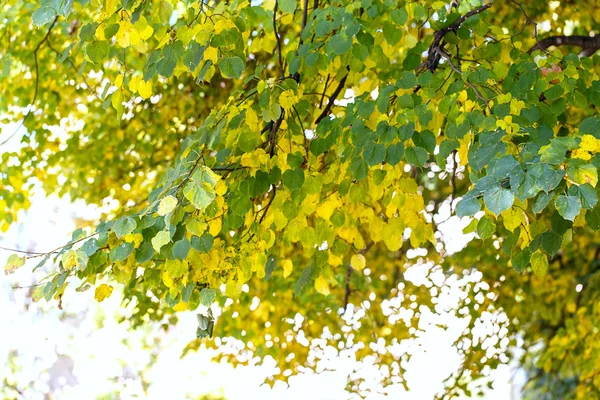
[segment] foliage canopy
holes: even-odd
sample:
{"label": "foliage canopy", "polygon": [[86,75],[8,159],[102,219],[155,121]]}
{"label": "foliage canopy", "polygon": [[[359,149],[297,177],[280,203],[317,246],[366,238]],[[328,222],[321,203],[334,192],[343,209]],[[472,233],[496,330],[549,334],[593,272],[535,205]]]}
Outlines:
{"label": "foliage canopy", "polygon": [[[351,348],[381,364],[385,383],[400,382],[408,353],[397,355],[391,347],[418,334],[422,314],[439,312],[451,281],[460,282],[466,294],[454,308],[469,324],[456,343],[465,360],[459,372],[448,380],[448,394],[477,391],[476,381],[498,365],[518,356],[529,372],[528,394],[553,398],[598,398],[600,371],[598,279],[600,212],[597,187],[600,162],[600,77],[598,73],[598,12],[583,1],[503,1],[463,0],[451,6],[448,1],[336,0],[198,1],[192,0],[9,0],[0,5],[1,74],[0,119],[13,125],[0,134],[0,228],[5,231],[27,205],[33,186],[100,205],[109,198],[120,205],[91,231],[77,230],[67,245],[49,253],[12,255],[5,268],[10,273],[32,257],[55,266],[37,296],[61,301],[69,282],[82,281],[79,291],[93,286],[98,302],[111,295],[115,282],[121,284],[127,302],[134,302],[131,322],[171,321],[178,311],[199,309],[197,340],[189,344],[218,346],[241,339],[250,355],[275,357],[281,368],[279,379],[316,364],[319,357],[308,344],[315,338],[340,349]],[[459,254],[446,249],[453,233],[442,228],[460,218],[474,238]],[[426,267],[427,282],[418,284],[404,278],[404,272],[416,266]],[[483,336],[475,330],[483,320],[494,328]],[[236,351],[223,354],[234,362],[245,362]],[[520,356],[510,350],[517,342],[526,351]],[[217,320],[208,306],[219,304]],[[18,150],[5,150],[21,140]]]}

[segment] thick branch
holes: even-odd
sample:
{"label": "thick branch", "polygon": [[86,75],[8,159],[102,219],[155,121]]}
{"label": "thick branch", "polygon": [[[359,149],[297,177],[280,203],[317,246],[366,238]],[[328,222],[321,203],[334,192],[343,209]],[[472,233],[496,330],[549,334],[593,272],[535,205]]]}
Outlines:
{"label": "thick branch", "polygon": [[276,1],[275,4],[273,12],[273,27],[277,43],[278,57],[279,62],[281,71],[281,77],[284,78],[284,70],[282,56],[282,51],[281,38],[278,32],[276,22],[278,6],[278,1]]}
{"label": "thick branch", "polygon": [[347,75],[342,78],[334,92],[329,98],[329,100],[325,108],[319,116],[315,121],[315,125],[318,125],[320,121],[326,117],[329,113],[334,103],[342,89],[344,88],[347,77]]}
{"label": "thick branch", "polygon": [[442,57],[442,53],[444,45],[442,41],[445,35],[450,32],[454,32],[468,19],[486,10],[492,6],[492,4],[485,4],[478,8],[471,10],[459,18],[453,23],[435,32],[433,40],[428,50],[428,57],[419,67],[419,71],[424,67],[434,73]]}
{"label": "thick branch", "polygon": [[544,50],[555,45],[557,47],[567,45],[581,47],[581,52],[585,55],[591,55],[600,48],[600,36],[593,37],[585,36],[579,36],[576,35],[572,36],[554,36],[548,37],[540,41],[527,52],[530,54],[536,50]]}

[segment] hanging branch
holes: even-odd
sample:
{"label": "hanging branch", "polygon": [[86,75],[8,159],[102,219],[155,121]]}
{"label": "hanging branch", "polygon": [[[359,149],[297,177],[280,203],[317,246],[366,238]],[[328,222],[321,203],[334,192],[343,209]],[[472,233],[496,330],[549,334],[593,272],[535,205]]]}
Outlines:
{"label": "hanging branch", "polygon": [[2,146],[12,139],[23,126],[30,115],[34,107],[35,102],[37,98],[39,85],[39,72],[38,59],[37,54],[41,47],[48,39],[52,30],[54,27],[58,19],[57,15],[52,22],[48,30],[42,40],[38,43],[33,52],[35,73],[34,90],[33,98],[32,98],[30,106],[21,123],[9,137],[0,143],[0,147]]}

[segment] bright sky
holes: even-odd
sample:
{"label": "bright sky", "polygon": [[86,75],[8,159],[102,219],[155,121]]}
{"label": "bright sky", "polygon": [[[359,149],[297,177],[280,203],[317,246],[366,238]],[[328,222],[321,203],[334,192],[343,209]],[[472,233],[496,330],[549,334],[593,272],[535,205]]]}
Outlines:
{"label": "bright sky", "polygon": [[[118,324],[115,319],[121,309],[120,298],[116,291],[111,298],[100,304],[93,299],[93,290],[83,293],[67,292],[63,301],[63,311],[58,309],[56,301],[31,303],[26,289],[11,289],[13,285],[29,285],[35,282],[31,273],[34,263],[9,276],[0,275],[0,319],[5,329],[0,330],[0,364],[6,365],[10,351],[19,351],[16,361],[21,370],[17,375],[17,382],[28,399],[43,399],[46,392],[53,392],[61,399],[93,398],[113,392],[121,393],[121,398],[178,399],[207,392],[223,393],[227,399],[343,399],[352,398],[345,390],[347,376],[357,365],[351,354],[333,357],[322,365],[333,371],[291,378],[289,387],[281,382],[272,389],[262,383],[273,365],[267,361],[266,366],[233,369],[230,365],[211,362],[209,351],[201,351],[180,359],[181,350],[194,337],[197,323],[194,313],[183,313],[177,326],[165,333],[157,327],[147,327],[134,331],[128,330],[125,324]],[[423,317],[426,333],[413,342],[404,344],[397,350],[414,352],[406,376],[411,391],[406,394],[400,385],[385,388],[381,395],[374,394],[367,399],[399,398],[406,399],[430,399],[441,387],[441,381],[458,366],[460,360],[451,345],[465,324],[449,315]],[[46,251],[66,243],[75,227],[73,220],[77,217],[94,218],[99,211],[80,202],[72,203],[65,199],[37,195],[32,200],[32,208],[4,235],[0,236],[0,245],[28,250]],[[511,399],[510,381],[513,371],[507,366],[494,373],[495,384],[487,399]],[[366,361],[359,373],[367,378],[365,386],[377,389],[376,372]],[[412,267],[406,274],[407,279],[418,281],[425,276],[427,266]],[[442,228],[448,236],[462,229],[462,221],[450,219]],[[460,291],[445,296],[444,305],[456,303]],[[142,376],[150,384],[146,396],[142,387]],[[4,263],[9,254],[0,250],[0,263]],[[436,327],[434,322],[442,322],[448,326],[447,331]],[[149,364],[153,353],[158,355],[155,364]],[[5,366],[0,375],[12,375]],[[44,276],[37,273],[35,280]]]}

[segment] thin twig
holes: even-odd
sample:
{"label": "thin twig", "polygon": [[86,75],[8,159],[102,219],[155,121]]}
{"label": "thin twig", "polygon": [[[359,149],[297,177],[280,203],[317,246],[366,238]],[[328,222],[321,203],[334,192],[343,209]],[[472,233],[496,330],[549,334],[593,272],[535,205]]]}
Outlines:
{"label": "thin twig", "polygon": [[[477,87],[476,87],[467,80],[469,79],[464,79],[464,82],[472,89],[473,89],[476,94],[477,97],[484,102],[489,113],[491,114],[491,110],[489,106],[489,100],[483,96]],[[442,57],[446,59],[453,71],[460,75],[462,78],[462,72],[457,66],[453,64],[451,59],[450,56],[445,53],[445,51],[440,51],[439,53]]]}
{"label": "thin twig", "polygon": [[278,1],[276,0],[273,12],[273,27],[277,43],[278,55],[278,61],[279,59],[281,78],[283,79],[285,78],[283,62],[282,55],[282,50],[281,39],[279,34],[277,30],[276,20],[278,7]]}
{"label": "thin twig", "polygon": [[30,251],[26,251],[12,248],[8,248],[3,246],[0,246],[0,249],[13,252],[25,254],[34,255],[34,254],[41,255],[45,255],[48,253],[42,253]]}
{"label": "thin twig", "polygon": [[[354,270],[350,264],[348,262],[346,275],[345,288],[344,305],[343,309],[345,313],[346,310],[349,302],[349,298],[352,291],[350,287],[350,281],[352,274]],[[365,248],[358,252],[358,254],[364,255],[365,254],[371,249],[374,244],[374,241],[371,241]]]}
{"label": "thin twig", "polygon": [[259,220],[259,224],[263,222],[263,221],[266,216],[267,212],[274,200],[276,195],[276,187],[274,186],[273,185],[272,190],[273,193],[269,201],[263,210],[262,209],[263,213],[260,219]]}
{"label": "thin twig", "polygon": [[98,231],[80,239],[73,241],[70,242],[64,245],[58,247],[53,250],[50,251],[45,253],[36,253],[33,255],[28,256],[25,258],[30,259],[35,258],[43,256],[48,256],[52,254],[58,253],[58,252],[66,247],[71,246],[85,240],[97,235]]}

